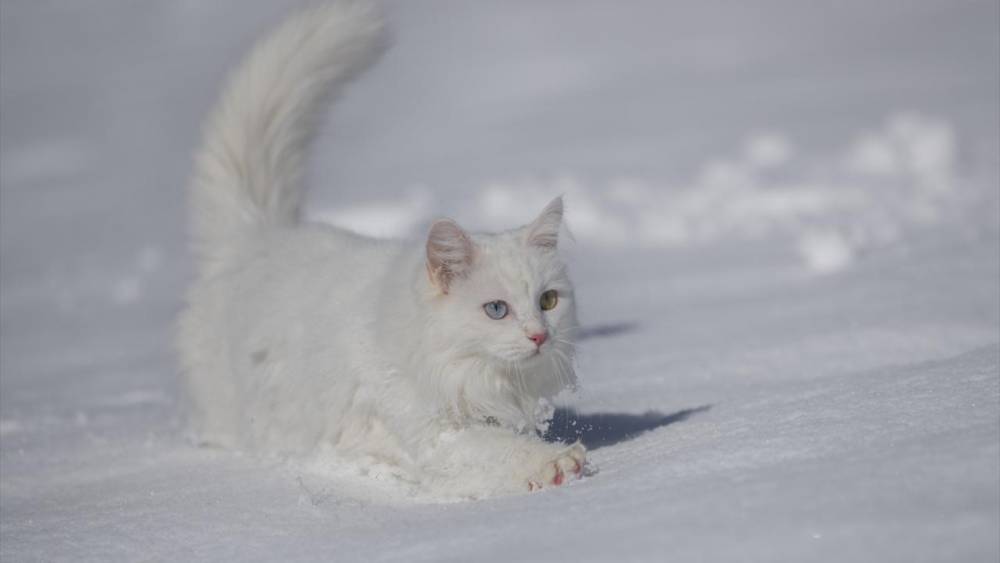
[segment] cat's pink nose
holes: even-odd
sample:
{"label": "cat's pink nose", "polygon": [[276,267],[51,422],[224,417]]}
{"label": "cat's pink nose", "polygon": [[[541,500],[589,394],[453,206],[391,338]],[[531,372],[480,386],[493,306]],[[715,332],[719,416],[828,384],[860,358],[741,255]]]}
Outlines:
{"label": "cat's pink nose", "polygon": [[547,332],[542,332],[531,335],[527,337],[534,342],[538,348],[547,340],[548,336]]}

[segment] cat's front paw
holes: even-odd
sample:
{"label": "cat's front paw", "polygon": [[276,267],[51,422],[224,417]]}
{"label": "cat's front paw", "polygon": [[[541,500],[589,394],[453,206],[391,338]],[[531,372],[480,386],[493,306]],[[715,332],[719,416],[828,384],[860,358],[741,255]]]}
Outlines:
{"label": "cat's front paw", "polygon": [[586,459],[586,449],[579,441],[558,452],[554,459],[547,460],[542,466],[528,481],[528,489],[532,491],[553,486],[559,486],[573,479],[579,478],[582,474]]}

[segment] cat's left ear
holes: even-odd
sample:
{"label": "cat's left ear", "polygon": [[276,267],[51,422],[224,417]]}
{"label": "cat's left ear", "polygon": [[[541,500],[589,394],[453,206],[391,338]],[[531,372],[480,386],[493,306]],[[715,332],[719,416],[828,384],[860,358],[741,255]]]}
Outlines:
{"label": "cat's left ear", "polygon": [[475,248],[469,235],[456,223],[450,219],[442,219],[435,222],[430,229],[426,243],[426,263],[429,276],[432,282],[439,288],[442,293],[447,294],[451,285],[455,280],[466,276],[471,269],[475,252]]}
{"label": "cat's left ear", "polygon": [[536,219],[526,227],[526,243],[531,246],[549,249],[556,249],[563,216],[563,201],[561,195],[550,202]]}

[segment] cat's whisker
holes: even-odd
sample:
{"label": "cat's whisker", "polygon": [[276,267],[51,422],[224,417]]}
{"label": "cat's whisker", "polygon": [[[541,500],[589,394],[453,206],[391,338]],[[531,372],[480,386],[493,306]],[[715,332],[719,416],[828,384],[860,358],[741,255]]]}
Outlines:
{"label": "cat's whisker", "polygon": [[574,349],[578,346],[575,342],[563,338],[557,337],[553,337],[554,341],[567,346]]}
{"label": "cat's whisker", "polygon": [[519,362],[516,361],[514,362],[515,372],[517,375],[517,380],[519,385],[519,389],[521,396],[525,396],[527,393],[527,388],[526,383],[524,379],[523,372]]}
{"label": "cat's whisker", "polygon": [[558,349],[554,349],[554,353],[550,357],[554,372],[560,389],[565,388],[566,384],[565,375],[561,361],[562,353]]}
{"label": "cat's whisker", "polygon": [[516,395],[520,396],[524,394],[525,392],[523,380],[520,374],[519,366],[517,361],[513,360],[505,363],[505,371],[509,382]]}
{"label": "cat's whisker", "polygon": [[559,363],[557,358],[554,354],[550,356],[550,365],[551,363],[550,371],[554,374],[557,385],[561,388],[563,384],[562,381],[562,375],[559,368]]}
{"label": "cat's whisker", "polygon": [[562,360],[562,362],[556,363],[559,367],[561,375],[564,378],[562,382],[564,387],[568,388],[574,386],[572,367],[572,363],[573,361],[571,357],[563,351],[556,349],[557,353]]}
{"label": "cat's whisker", "polygon": [[518,366],[515,360],[508,364],[508,377],[513,387],[517,394],[523,393],[522,384],[518,370]]}

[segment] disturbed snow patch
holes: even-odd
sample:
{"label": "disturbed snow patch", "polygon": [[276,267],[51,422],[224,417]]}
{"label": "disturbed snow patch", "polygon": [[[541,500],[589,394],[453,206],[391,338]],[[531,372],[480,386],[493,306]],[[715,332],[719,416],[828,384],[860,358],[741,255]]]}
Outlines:
{"label": "disturbed snow patch", "polygon": [[[382,504],[417,503],[435,504],[460,502],[531,493],[527,483],[521,485],[511,479],[506,465],[480,460],[470,460],[468,466],[477,469],[463,472],[434,473],[414,467],[403,467],[369,457],[345,457],[328,448],[324,448],[305,458],[293,458],[286,460],[288,469],[295,473],[305,497],[299,501],[315,505],[320,504],[335,491],[337,497]],[[580,479],[572,479],[558,488],[570,487],[578,483]],[[583,478],[595,471],[594,467],[588,466]]]}

